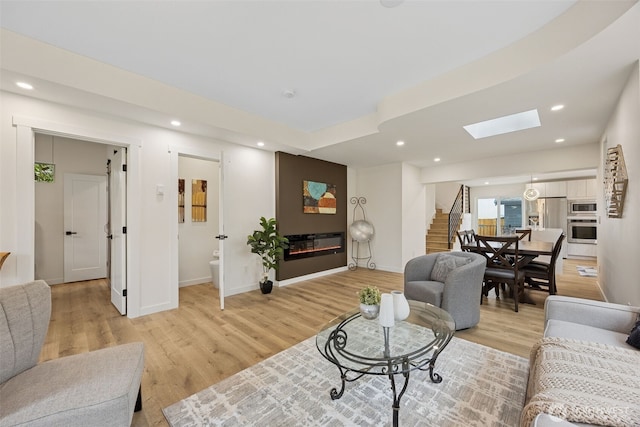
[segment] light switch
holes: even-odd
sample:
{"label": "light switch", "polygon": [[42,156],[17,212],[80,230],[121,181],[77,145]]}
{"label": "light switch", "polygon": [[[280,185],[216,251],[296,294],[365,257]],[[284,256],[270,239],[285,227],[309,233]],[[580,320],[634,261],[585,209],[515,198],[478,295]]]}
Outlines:
{"label": "light switch", "polygon": [[159,183],[156,187],[156,194],[159,195],[164,195],[164,185],[160,184]]}

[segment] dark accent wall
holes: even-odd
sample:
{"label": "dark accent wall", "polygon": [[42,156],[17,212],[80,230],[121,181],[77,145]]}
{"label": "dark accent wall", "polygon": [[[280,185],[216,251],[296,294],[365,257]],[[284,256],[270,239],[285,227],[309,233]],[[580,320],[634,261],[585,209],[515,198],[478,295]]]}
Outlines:
{"label": "dark accent wall", "polygon": [[[347,166],[302,156],[293,155],[282,152],[276,152],[276,216],[279,231],[283,235],[342,232],[346,235],[347,221]],[[276,276],[277,280],[283,280],[340,267],[347,266],[347,255],[345,247],[345,252],[289,261],[280,261],[280,266]],[[303,214],[303,180],[327,183],[336,185],[336,214]]]}

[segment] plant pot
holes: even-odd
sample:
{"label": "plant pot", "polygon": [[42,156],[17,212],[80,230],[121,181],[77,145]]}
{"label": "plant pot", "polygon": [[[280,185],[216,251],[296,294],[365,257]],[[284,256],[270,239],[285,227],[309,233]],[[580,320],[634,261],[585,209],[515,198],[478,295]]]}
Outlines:
{"label": "plant pot", "polygon": [[361,302],[360,306],[360,310],[361,314],[362,317],[368,320],[372,320],[377,318],[379,313],[380,306],[378,305],[374,305],[362,304]]}
{"label": "plant pot", "polygon": [[273,282],[270,280],[266,280],[268,281],[259,282],[261,291],[263,294],[267,294],[271,293],[273,286]]}

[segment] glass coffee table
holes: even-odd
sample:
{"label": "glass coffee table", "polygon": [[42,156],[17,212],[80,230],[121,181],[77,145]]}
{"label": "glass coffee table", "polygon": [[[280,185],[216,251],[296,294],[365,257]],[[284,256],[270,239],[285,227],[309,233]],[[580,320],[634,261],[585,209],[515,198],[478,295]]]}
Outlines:
{"label": "glass coffee table", "polygon": [[[386,328],[380,326],[377,319],[367,320],[361,316],[358,309],[345,313],[325,325],[316,337],[316,345],[321,354],[340,370],[341,389],[334,388],[329,392],[332,399],[339,399],[344,393],[346,383],[355,381],[365,375],[383,375],[389,377],[393,394],[392,414],[394,427],[398,425],[400,401],[407,388],[411,371],[418,369],[429,372],[431,381],[438,383],[442,381],[442,377],[434,371],[435,362],[440,353],[450,341],[455,331],[455,322],[446,311],[427,303],[409,300],[410,312],[409,317],[403,321],[396,321],[394,327]],[[396,375],[403,375],[404,383],[399,390],[396,386]]]}

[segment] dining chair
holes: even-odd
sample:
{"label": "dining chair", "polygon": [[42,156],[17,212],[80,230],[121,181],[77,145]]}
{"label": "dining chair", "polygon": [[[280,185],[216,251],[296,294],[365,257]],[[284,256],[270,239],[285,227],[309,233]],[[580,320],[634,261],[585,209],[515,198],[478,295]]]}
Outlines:
{"label": "dining chair", "polygon": [[468,240],[466,233],[466,230],[461,230],[463,231],[456,231],[456,234],[459,241],[461,247],[463,247],[467,244],[469,243]]}
{"label": "dining chair", "polygon": [[525,281],[530,289],[542,289],[541,286],[546,287],[550,295],[555,295],[557,291],[555,276],[555,267],[557,259],[560,253],[565,234],[561,233],[554,245],[551,257],[548,262],[539,261],[533,260],[521,268],[525,275]]}
{"label": "dining chair", "polygon": [[520,240],[524,240],[525,238],[529,241],[531,241],[531,234],[532,230],[530,229],[516,229],[515,232],[518,236]]}
{"label": "dining chair", "polygon": [[509,286],[514,299],[514,303],[515,311],[518,312],[518,306],[519,300],[524,292],[525,275],[519,268],[519,262],[511,262],[514,260],[519,260],[518,245],[520,240],[518,236],[490,236],[476,235],[476,251],[486,257],[486,264],[483,289],[483,295],[488,297],[488,292],[492,289],[496,289],[496,295],[499,296],[499,286],[505,285]]}

